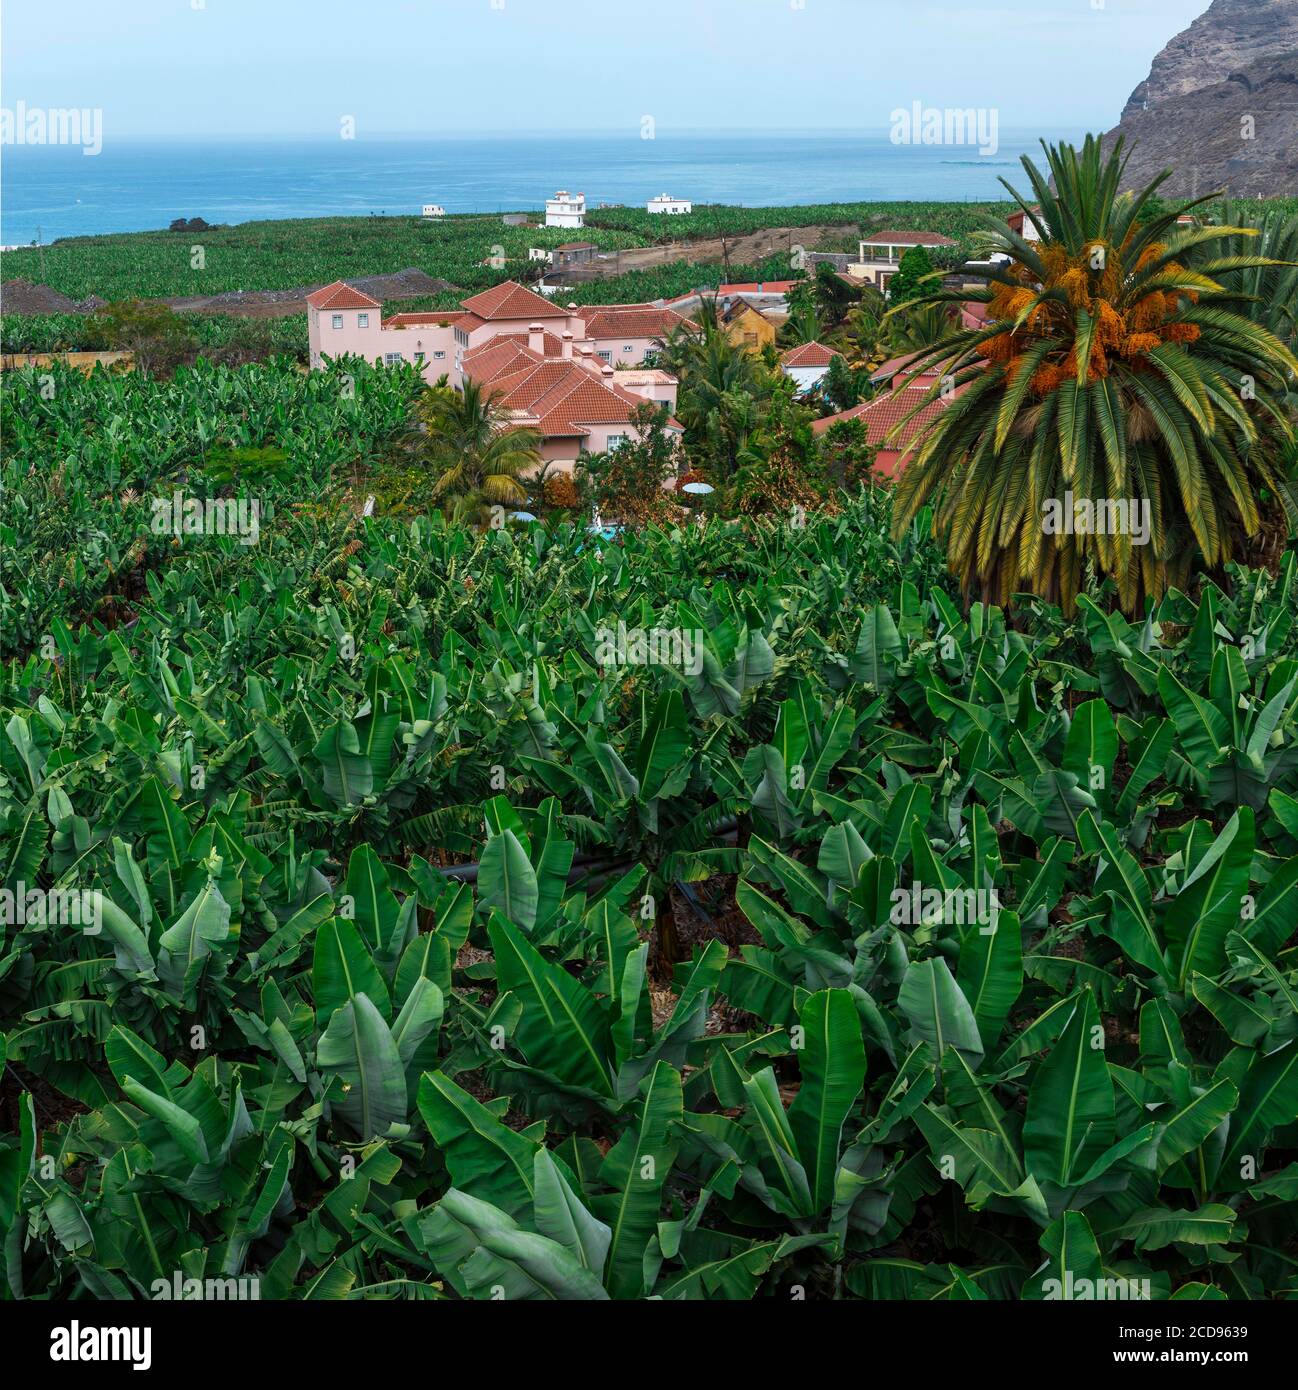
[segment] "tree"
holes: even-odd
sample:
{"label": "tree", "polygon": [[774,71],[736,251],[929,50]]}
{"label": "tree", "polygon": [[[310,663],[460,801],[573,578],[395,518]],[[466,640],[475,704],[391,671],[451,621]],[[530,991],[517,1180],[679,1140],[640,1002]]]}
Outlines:
{"label": "tree", "polygon": [[1089,569],[1115,580],[1120,605],[1134,615],[1174,585],[1184,586],[1196,564],[1217,571],[1264,528],[1264,505],[1279,513],[1270,524],[1287,526],[1298,513],[1298,502],[1279,462],[1294,433],[1282,407],[1287,376],[1298,371],[1298,360],[1273,332],[1239,311],[1231,283],[1275,262],[1266,256],[1221,254],[1247,228],[1213,227],[1177,230],[1177,207],[1142,222],[1141,217],[1169,170],[1140,193],[1119,193],[1127,161],[1122,139],[1108,153],[1090,136],[1083,149],[1047,148],[1047,170],[1022,160],[1050,232],[1045,242],[1026,244],[1001,223],[992,224],[1008,263],[990,272],[988,288],[965,296],[937,291],[916,304],[936,307],[964,297],[986,301],[990,320],[980,328],[953,331],[926,354],[969,389],[955,396],[929,427],[897,485],[895,523],[899,535],[928,501],[936,505],[936,525],[967,597],[1002,603],[1019,587],[1070,607]]}
{"label": "tree", "polygon": [[829,488],[811,429],[812,412],[795,402],[796,384],[790,379],[781,377],[774,385],[759,422],[743,448],[733,482],[733,497],[736,509],[744,515],[789,514],[794,507],[806,511],[824,504]]}
{"label": "tree", "polygon": [[842,356],[834,356],[821,383],[821,392],[835,411],[844,411],[861,402],[869,393],[869,373],[867,369],[854,370]]}
{"label": "tree", "polygon": [[888,338],[891,351],[896,355],[908,356],[929,351],[949,338],[953,328],[954,313],[951,304],[912,300],[891,311],[888,320]]}
{"label": "tree", "polygon": [[831,263],[822,262],[817,265],[814,283],[814,293],[820,319],[826,330],[831,332],[843,322],[855,304],[859,303],[863,292],[861,288],[853,285],[835,270]]}
{"label": "tree", "polygon": [[722,483],[732,477],[748,437],[756,427],[760,417],[759,399],[769,394],[771,374],[754,356],[730,341],[718,321],[714,301],[706,298],[698,310],[698,331],[680,327],[670,336],[661,353],[661,365],[679,379],[676,415],[685,429],[689,459],[714,480]]}
{"label": "tree", "polygon": [[861,484],[875,482],[873,472],[878,449],[869,443],[867,426],[858,416],[834,424],[820,437],[819,446],[821,460],[829,475],[838,486],[853,493]]}
{"label": "tree", "polygon": [[584,457],[577,467],[583,493],[602,513],[632,527],[666,519],[674,511],[675,497],[664,485],[676,476],[680,462],[676,435],[665,427],[670,414],[664,404],[646,401],[634,408],[629,422],[632,432],[617,449]]}
{"label": "tree", "polygon": [[87,323],[88,334],[108,344],[109,349],[132,352],[136,369],[146,374],[174,367],[195,349],[195,340],[183,321],[168,307],[139,300],[115,301],[98,310]]}
{"label": "tree", "polygon": [[898,270],[888,284],[888,293],[891,304],[896,305],[908,302],[931,293],[933,282],[924,282],[926,276],[933,274],[934,268],[929,255],[923,247],[917,246],[906,251],[902,257]]}
{"label": "tree", "polygon": [[432,495],[450,502],[452,514],[458,519],[481,515],[488,505],[517,506],[527,499],[527,491],[519,481],[520,474],[539,468],[541,435],[534,429],[513,427],[480,385],[466,378],[461,392],[446,387],[443,380],[423,393],[416,408],[422,430],[416,440],[418,451],[438,475]]}

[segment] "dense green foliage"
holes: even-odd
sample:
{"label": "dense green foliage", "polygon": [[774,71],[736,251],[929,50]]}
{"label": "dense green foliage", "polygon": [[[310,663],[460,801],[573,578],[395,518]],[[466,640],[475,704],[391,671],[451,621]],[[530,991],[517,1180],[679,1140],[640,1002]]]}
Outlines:
{"label": "dense green foliage", "polygon": [[[526,263],[529,246],[551,247],[572,239],[570,230],[505,226],[500,216],[462,217],[428,220],[417,217],[319,218],[253,222],[211,228],[199,233],[165,231],[64,238],[41,250],[23,249],[6,253],[4,274],[46,284],[77,300],[94,293],[105,299],[207,295],[236,290],[276,290],[416,268],[472,292],[496,283]],[[612,231],[592,230],[587,238],[608,249],[644,244],[641,238]],[[195,248],[202,248],[202,268],[195,268]],[[490,264],[494,257],[504,257],[505,266]]]}
{"label": "dense green foliage", "polygon": [[[268,467],[260,482],[274,508],[257,546],[230,537],[186,536],[116,627],[50,623],[51,644],[7,664],[0,700],[0,883],[84,889],[101,922],[96,935],[36,914],[9,923],[0,951],[0,1030],[8,1062],[0,1192],[7,1293],[148,1297],[158,1280],[258,1276],[261,1297],[745,1298],[803,1287],[811,1297],[1081,1297],[1079,1280],[1131,1279],[1151,1297],[1258,1297],[1292,1288],[1298,1081],[1294,941],[1298,884],[1298,690],[1292,557],[1279,581],[1242,573],[1193,602],[1178,592],[1135,627],[1086,598],[1073,622],[1040,604],[1018,632],[994,609],[957,610],[921,527],[894,543],[882,495],[804,525],[717,523],[596,544],[575,528],[474,531],[328,510],[304,521],[292,505],[324,482]],[[619,623],[699,633],[698,670],[610,661],[599,629]],[[103,438],[62,484],[69,499],[127,468]],[[24,446],[39,473],[58,467],[38,405],[23,397]],[[394,373],[377,373],[359,394],[373,440]],[[947,905],[997,892],[994,928]],[[164,483],[176,454],[129,474],[139,487]],[[59,578],[34,572],[34,607],[47,613]],[[446,864],[479,862],[475,883],[456,883]]]}
{"label": "dense green foliage", "polygon": [[378,456],[384,443],[408,429],[410,401],[422,385],[412,367],[383,370],[352,362],[348,371],[304,373],[292,362],[280,360],[229,370],[203,361],[163,382],[137,375],[27,369],[6,375],[0,401],[0,431],[6,444],[0,468],[0,649],[8,654],[30,650],[58,617],[71,624],[125,610],[148,574],[165,567],[174,537],[151,532],[151,499],[183,480],[188,491],[204,497],[222,492],[221,478],[208,478],[203,467],[211,451],[225,447],[283,447],[292,463],[293,488],[267,500],[307,527],[320,494]]}
{"label": "dense green foliage", "polygon": [[980,228],[980,214],[1013,211],[1011,203],[971,203],[894,201],[886,202],[849,202],[826,204],[751,208],[723,205],[695,205],[692,214],[668,216],[651,214],[639,207],[591,210],[587,216],[587,226],[635,233],[653,241],[741,235],[776,227],[833,226],[937,231],[963,242]]}
{"label": "dense green foliage", "polygon": [[[181,312],[176,315],[195,353],[248,346],[264,356],[286,354],[305,362],[309,354],[306,314],[299,314],[267,319],[251,319],[237,315]],[[114,345],[103,319],[94,315],[72,314],[28,315],[6,314],[0,321],[0,351],[7,353],[28,353],[110,350]]]}
{"label": "dense green foliage", "polygon": [[[586,461],[578,487],[626,529],[594,531],[586,510],[519,476],[530,439],[492,431],[490,402],[425,391],[412,366],[194,363],[165,377],[23,369],[0,382],[0,1285],[4,1298],[151,1298],[185,1280],[257,1280],[260,1299],[1298,1298],[1298,551],[1161,592],[1128,620],[1116,586],[1083,576],[1070,614],[1039,597],[961,607],[925,505],[898,525],[888,490],[862,486],[873,453],[858,419],[817,440],[790,379],[727,341],[703,309],[703,330],[668,343],[689,467],[716,489],[692,515],[658,486],[673,465],[662,440]],[[842,345],[854,374],[878,353],[951,335],[942,303],[895,316],[824,281],[798,295],[799,328]],[[212,509],[254,509],[252,531],[184,530],[169,503],[184,496]],[[1249,324],[1284,316],[1262,293],[1232,307]],[[525,496],[540,525],[495,515]],[[1276,267],[1252,267],[1264,289],[1288,283]]]}
{"label": "dense green foliage", "polygon": [[[1296,241],[1278,222],[1265,237],[1227,224],[1178,226],[1178,213],[1202,207],[1204,199],[1141,221],[1141,208],[1170,172],[1137,193],[1122,192],[1128,155],[1121,138],[1108,147],[1089,135],[1083,147],[1050,147],[1043,168],[1023,159],[1031,194],[1016,194],[1028,217],[1034,199],[1047,234],[1031,243],[1004,222],[990,221],[986,244],[1004,256],[978,291],[931,290],[915,303],[927,312],[943,311],[960,299],[986,304],[986,321],[942,335],[910,364],[930,366],[939,378],[921,404],[936,400],[948,381],[963,388],[927,431],[897,485],[899,525],[930,504],[966,596],[1001,602],[1023,588],[1070,607],[1090,568],[1116,580],[1124,612],[1136,615],[1201,569],[1219,573],[1229,561],[1277,553],[1298,525],[1298,494],[1290,471],[1295,432],[1285,407],[1298,359],[1266,321],[1273,314],[1282,333],[1292,335],[1295,280],[1267,251]],[[1071,525],[1078,507],[1101,517],[1119,505],[1145,522]],[[1287,286],[1288,303],[1265,304],[1252,291],[1269,283]],[[1051,506],[1070,510],[1067,526],[1042,523]],[[1263,254],[1243,249],[1260,240]]]}

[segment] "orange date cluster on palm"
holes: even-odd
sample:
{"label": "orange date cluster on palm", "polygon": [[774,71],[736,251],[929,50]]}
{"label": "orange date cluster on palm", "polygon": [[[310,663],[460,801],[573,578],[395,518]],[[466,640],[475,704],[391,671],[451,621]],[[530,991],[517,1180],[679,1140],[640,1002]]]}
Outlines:
{"label": "orange date cluster on palm", "polygon": [[[1004,363],[1011,383],[1025,370],[1032,370],[1030,390],[1042,399],[1070,379],[1092,383],[1109,375],[1111,357],[1116,355],[1138,369],[1141,359],[1165,343],[1190,344],[1200,337],[1200,327],[1181,318],[1185,302],[1197,302],[1197,292],[1152,290],[1136,295],[1127,288],[1134,277],[1167,252],[1159,242],[1146,247],[1128,273],[1122,251],[1098,242],[1074,257],[1062,245],[1049,245],[1041,255],[1047,276],[1039,286],[1029,282],[1029,273],[1021,268],[1019,285],[994,284],[988,318],[1019,325],[988,340],[982,350],[988,360]],[[1173,277],[1184,272],[1184,267],[1173,261],[1164,267],[1164,276]],[[1089,334],[1085,365],[1079,362],[1078,342]],[[1044,342],[1058,344],[1044,354],[1033,350]]]}

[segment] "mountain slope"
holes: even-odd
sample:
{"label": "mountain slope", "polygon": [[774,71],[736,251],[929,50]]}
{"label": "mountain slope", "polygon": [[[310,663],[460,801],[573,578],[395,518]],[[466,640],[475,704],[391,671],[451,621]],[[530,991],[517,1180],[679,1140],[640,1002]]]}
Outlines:
{"label": "mountain slope", "polygon": [[1137,146],[1128,170],[1127,186],[1139,186],[1169,166],[1176,172],[1163,191],[1176,196],[1194,196],[1222,188],[1237,196],[1298,194],[1298,0],[1215,0],[1208,10],[1155,57],[1149,77],[1135,89],[1112,136],[1121,133]]}

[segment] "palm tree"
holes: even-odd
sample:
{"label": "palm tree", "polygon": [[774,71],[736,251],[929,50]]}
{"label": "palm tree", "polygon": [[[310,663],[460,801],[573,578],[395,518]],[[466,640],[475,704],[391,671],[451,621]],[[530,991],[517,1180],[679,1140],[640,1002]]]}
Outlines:
{"label": "palm tree", "polygon": [[817,265],[814,283],[814,293],[820,317],[830,332],[841,324],[862,297],[862,288],[852,284],[829,264],[822,262]]}
{"label": "palm tree", "polygon": [[864,287],[860,299],[849,311],[842,324],[827,340],[828,345],[841,349],[855,365],[874,364],[885,360],[889,352],[887,337],[890,325],[885,324],[887,306],[883,296],[876,288]]}
{"label": "palm tree", "polygon": [[928,351],[946,339],[952,330],[954,319],[950,304],[929,304],[912,299],[898,308],[888,322],[888,341],[893,354],[908,355]]}
{"label": "palm tree", "polygon": [[[1136,193],[1119,193],[1127,162],[1120,139],[1106,155],[1098,138],[1088,137],[1082,150],[1046,147],[1047,171],[1023,160],[1040,212],[1005,184],[1043,238],[1031,244],[1005,223],[989,218],[989,248],[1007,257],[980,293],[935,292],[916,302],[937,305],[968,299],[988,303],[988,323],[975,329],[956,329],[914,359],[935,365],[961,390],[923,433],[916,454],[897,483],[895,515],[899,535],[928,501],[967,598],[1003,603],[1020,587],[1070,608],[1089,567],[1116,580],[1120,604],[1130,614],[1186,579],[1195,564],[1217,569],[1241,554],[1265,527],[1298,515],[1298,502],[1279,460],[1294,437],[1282,404],[1287,379],[1298,363],[1274,332],[1239,311],[1235,278],[1275,266],[1273,258],[1231,250],[1249,228],[1177,228],[1177,206],[1149,217],[1148,204],[1170,170]],[[1069,502],[1105,506],[1110,522],[1120,500],[1149,522],[1148,543],[1120,526],[1078,535],[1044,525],[1049,513],[1069,515]],[[937,399],[943,382],[922,398]]]}
{"label": "palm tree", "polygon": [[526,500],[528,493],[518,480],[520,475],[541,466],[540,433],[534,429],[511,426],[492,395],[467,377],[460,392],[439,384],[423,393],[416,410],[421,425],[420,450],[438,474],[432,495],[450,500],[452,515],[459,520],[479,515],[488,505],[517,506]]}
{"label": "palm tree", "polygon": [[680,385],[675,415],[684,427],[687,447],[693,459],[715,471],[723,482],[735,471],[740,455],[758,419],[758,398],[764,394],[763,384],[770,373],[759,360],[731,341],[719,321],[714,299],[704,298],[696,317],[699,329],[679,328],[666,341],[659,364],[678,378]]}
{"label": "palm tree", "polygon": [[[1259,213],[1250,203],[1223,201],[1216,218],[1223,227],[1234,226],[1247,230],[1231,237],[1220,249],[1221,254],[1236,256],[1251,255],[1269,258],[1274,264],[1254,267],[1236,276],[1232,283],[1230,300],[1242,313],[1277,336],[1292,351],[1298,351],[1298,215],[1275,208]],[[1287,382],[1289,413],[1298,412],[1298,381]]]}
{"label": "palm tree", "polygon": [[821,328],[815,303],[809,299],[805,299],[791,305],[789,316],[779,330],[778,341],[782,348],[791,348],[819,340],[821,336]]}

